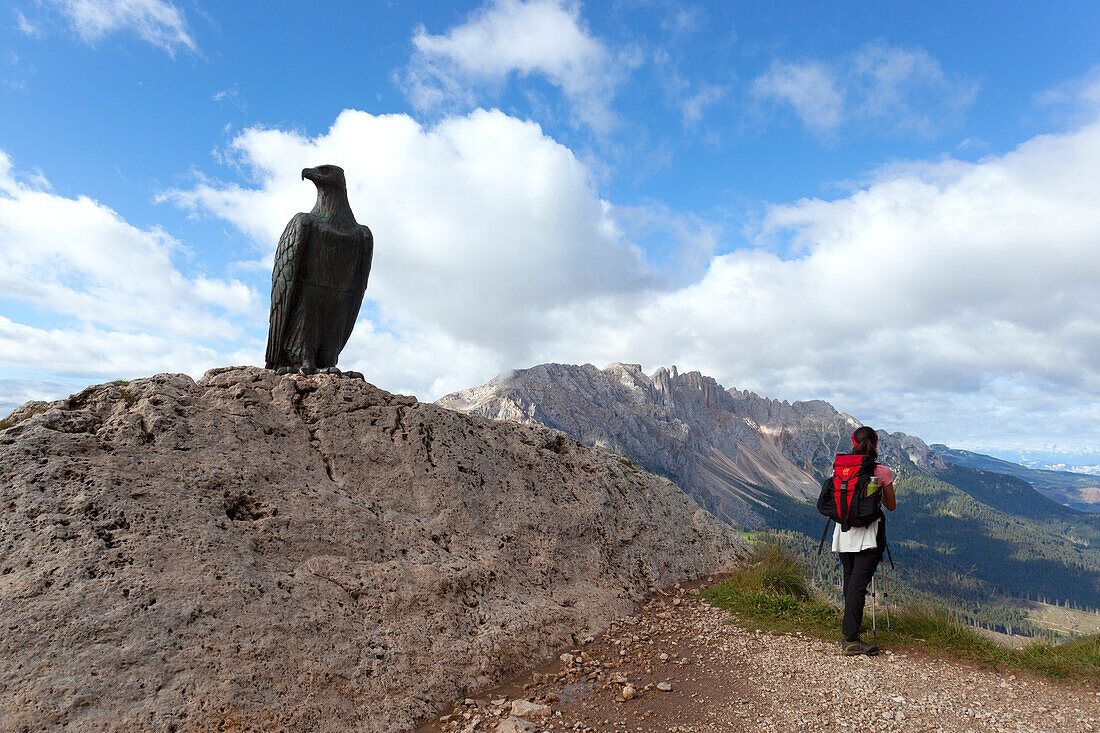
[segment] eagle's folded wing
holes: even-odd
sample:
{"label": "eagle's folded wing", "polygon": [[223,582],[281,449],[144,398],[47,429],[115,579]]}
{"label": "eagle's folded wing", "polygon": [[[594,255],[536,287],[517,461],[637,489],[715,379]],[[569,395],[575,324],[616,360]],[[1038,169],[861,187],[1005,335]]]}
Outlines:
{"label": "eagle's folded wing", "polygon": [[308,214],[300,213],[291,219],[280,239],[275,258],[272,277],[270,324],[266,352],[266,365],[270,370],[281,366],[280,361],[290,317],[296,296],[298,274],[303,253],[308,242],[311,224]]}
{"label": "eagle's folded wing", "polygon": [[358,225],[358,243],[362,250],[355,293],[357,297],[353,298],[353,302],[348,304],[355,306],[348,308],[345,319],[342,337],[341,348],[346,344],[354,328],[359,312],[364,294],[367,287],[373,256],[373,236],[368,226]]}

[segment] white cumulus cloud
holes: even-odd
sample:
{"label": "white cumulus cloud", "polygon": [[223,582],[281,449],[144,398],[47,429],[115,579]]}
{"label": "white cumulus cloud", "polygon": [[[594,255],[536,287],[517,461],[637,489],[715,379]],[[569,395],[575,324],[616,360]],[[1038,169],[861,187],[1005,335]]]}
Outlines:
{"label": "white cumulus cloud", "polygon": [[[1013,150],[971,163],[951,159],[884,166],[863,186],[833,200],[805,199],[767,208],[745,247],[719,228],[674,211],[618,207],[602,198],[587,167],[534,123],[484,109],[427,126],[405,115],[376,115],[348,110],[317,137],[275,129],[250,129],[236,137],[229,152],[252,183],[243,186],[205,178],[164,197],[198,215],[223,219],[252,238],[269,262],[282,228],[293,213],[312,207],[314,187],[300,178],[301,168],[330,162],[345,166],[352,208],[376,235],[375,263],[360,322],[340,361],[382,386],[430,398],[539,361],[593,362],[628,361],[702,370],[726,384],[784,398],[820,398],[883,426],[967,446],[1061,444],[1100,448],[1094,405],[1100,381],[1100,120],[1028,140]],[[17,179],[5,158],[0,183],[0,248],[13,269],[0,294],[65,314],[75,324],[58,332],[23,325],[9,315],[0,324],[0,363],[31,368],[39,359],[73,367],[83,352],[103,370],[152,367],[167,359],[189,365],[260,360],[257,335],[241,337],[231,358],[204,333],[265,320],[246,287],[230,281],[184,275],[171,265],[176,242],[161,230],[134,228],[100,203],[62,197]],[[660,274],[633,243],[657,233],[682,243],[685,277]],[[85,249],[140,268],[141,278],[116,276]],[[21,224],[28,210],[46,224],[40,233]],[[81,223],[67,240],[64,220]]]}
{"label": "white cumulus cloud", "polygon": [[[300,168],[330,161],[345,165],[355,214],[374,229],[377,246],[367,307],[340,364],[365,371],[380,384],[431,398],[515,367],[542,361],[673,363],[714,375],[726,384],[781,397],[830,399],[843,409],[934,439],[988,437],[992,414],[1002,435],[1029,437],[1035,415],[1100,446],[1100,432],[1073,409],[1100,393],[1100,389],[1100,122],[1027,141],[1011,152],[972,163],[950,160],[885,166],[866,186],[835,200],[807,199],[768,208],[749,247],[714,256],[709,254],[728,233],[667,211],[615,207],[600,198],[583,163],[534,125],[494,111],[479,111],[427,127],[405,116],[345,111],[326,134],[314,138],[278,130],[248,130],[234,141],[236,155],[258,184],[250,188],[208,181],[168,195],[180,205],[230,221],[271,253],[286,219],[312,204],[313,186],[300,180]],[[657,277],[630,240],[653,235],[645,230],[664,231],[684,248],[679,258],[705,258],[692,278]]]}
{"label": "white cumulus cloud", "polygon": [[622,347],[637,360],[653,365],[673,361],[703,369],[730,384],[750,386],[771,395],[827,398],[849,411],[880,416],[930,438],[1003,432],[1029,440],[1037,433],[1054,433],[1100,446],[1100,429],[1080,417],[1079,405],[1094,403],[1100,390],[1100,188],[1100,121],[1068,133],[1035,137],[1006,154],[971,163],[952,161],[885,168],[868,186],[837,200],[807,199],[770,208],[760,227],[760,248],[716,256],[700,281],[657,297],[637,311],[631,342]]}
{"label": "white cumulus cloud", "polygon": [[[377,245],[367,298],[378,310],[372,321],[383,332],[401,332],[407,349],[418,332],[444,344],[449,339],[469,345],[471,363],[484,364],[489,352],[502,369],[531,357],[534,342],[557,338],[561,313],[616,312],[636,294],[657,285],[639,251],[621,233],[608,204],[597,196],[589,171],[568,149],[545,135],[537,124],[518,120],[497,111],[480,110],[427,127],[404,115],[375,116],[361,111],[343,111],[327,133],[313,138],[280,130],[250,129],[232,143],[242,166],[260,182],[254,189],[210,181],[165,195],[183,207],[224,218],[251,237],[271,257],[283,227],[293,212],[310,209],[316,192],[312,184],[301,179],[301,169],[325,163],[339,163],[346,171],[350,203],[358,219],[372,228]],[[448,346],[445,352],[460,356],[463,350]]]}
{"label": "white cumulus cloud", "polygon": [[1058,84],[1035,95],[1034,100],[1038,106],[1052,110],[1072,123],[1077,125],[1090,120],[1100,106],[1100,65],[1096,65],[1082,76]]}
{"label": "white cumulus cloud", "polygon": [[780,63],[776,62],[766,73],[755,80],[752,89],[755,95],[762,98],[768,98],[788,103],[806,127],[820,134],[832,133],[840,124],[843,117],[844,98],[837,88],[838,84],[831,69],[818,62],[798,63]]}
{"label": "white cumulus cloud", "polygon": [[16,29],[25,35],[35,38],[39,37],[41,33],[40,29],[30,21],[26,17],[20,10],[16,9],[14,13],[16,20]]}
{"label": "white cumulus cloud", "polygon": [[615,119],[609,104],[615,88],[632,61],[615,55],[587,29],[580,16],[579,4],[554,0],[496,0],[470,16],[466,22],[439,35],[432,35],[421,25],[412,38],[415,52],[405,73],[410,99],[418,109],[428,110],[456,103],[474,107],[478,93],[488,87],[500,87],[512,76],[540,75],[561,90],[581,122],[601,131],[609,128]]}
{"label": "white cumulus cloud", "polygon": [[17,175],[8,156],[0,151],[0,259],[5,265],[0,272],[0,298],[33,310],[59,325],[52,328],[30,326],[0,314],[0,366],[88,374],[133,374],[137,369],[193,369],[217,364],[217,346],[227,341],[246,341],[246,330],[240,319],[262,317],[256,294],[240,281],[183,274],[172,262],[181,245],[160,228],[143,229],[132,225],[107,206],[84,196],[70,198],[52,193],[38,174],[27,180]]}

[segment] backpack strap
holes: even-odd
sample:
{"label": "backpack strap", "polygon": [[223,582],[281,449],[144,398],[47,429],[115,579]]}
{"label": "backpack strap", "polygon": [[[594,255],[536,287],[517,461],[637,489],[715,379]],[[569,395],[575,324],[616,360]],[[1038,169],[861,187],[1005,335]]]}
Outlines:
{"label": "backpack strap", "polygon": [[851,512],[851,508],[854,498],[854,491],[852,484],[856,478],[852,477],[842,483],[840,499],[844,506],[843,512],[841,517],[843,521],[843,525],[850,525],[848,520]]}

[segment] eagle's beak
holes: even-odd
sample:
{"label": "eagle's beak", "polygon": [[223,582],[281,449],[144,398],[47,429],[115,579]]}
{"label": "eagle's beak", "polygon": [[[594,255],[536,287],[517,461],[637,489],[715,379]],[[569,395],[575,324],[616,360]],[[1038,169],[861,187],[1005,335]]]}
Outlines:
{"label": "eagle's beak", "polygon": [[316,171],[312,168],[306,168],[302,170],[302,180],[314,180],[314,176]]}

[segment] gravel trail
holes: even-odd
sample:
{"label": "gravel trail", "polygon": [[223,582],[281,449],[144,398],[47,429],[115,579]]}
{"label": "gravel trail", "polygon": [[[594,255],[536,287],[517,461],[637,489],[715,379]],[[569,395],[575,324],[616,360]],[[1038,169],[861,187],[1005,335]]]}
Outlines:
{"label": "gravel trail", "polygon": [[617,620],[605,634],[563,654],[560,661],[502,687],[456,704],[453,712],[422,728],[421,732],[474,733],[480,731],[601,731],[645,733],[705,733],[735,731],[999,731],[1040,732],[1100,731],[1100,687],[1056,682],[1023,672],[998,672],[929,656],[887,652],[877,657],[842,657],[838,644],[800,636],[780,636],[735,626],[729,613],[705,604],[694,590],[677,589],[650,601],[637,616]]}

